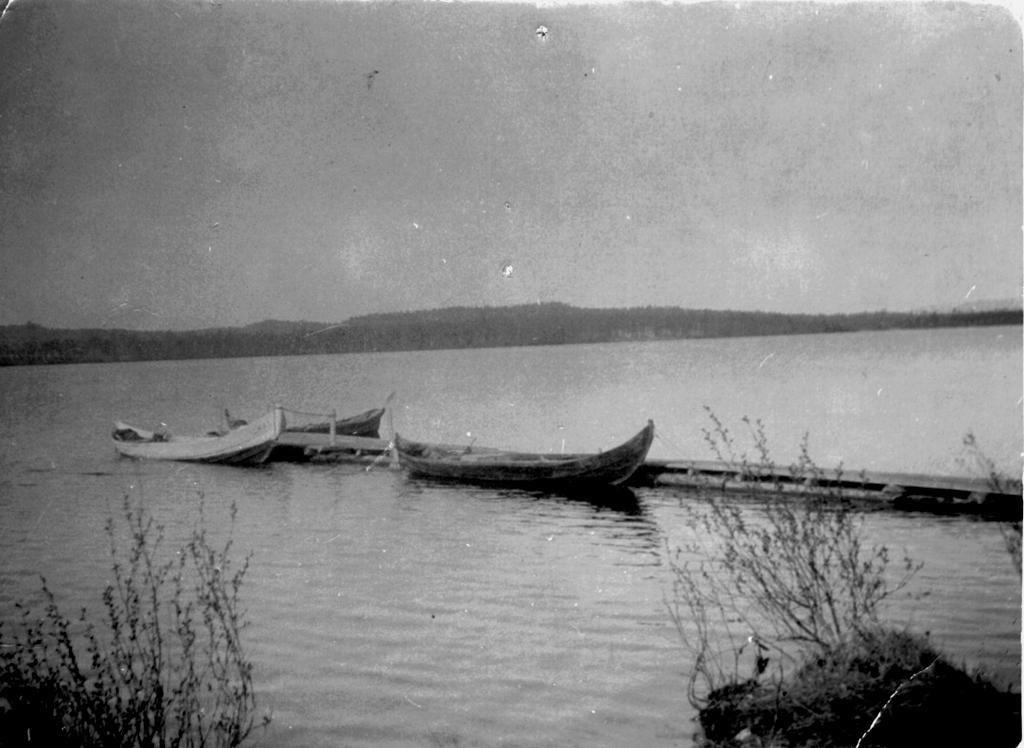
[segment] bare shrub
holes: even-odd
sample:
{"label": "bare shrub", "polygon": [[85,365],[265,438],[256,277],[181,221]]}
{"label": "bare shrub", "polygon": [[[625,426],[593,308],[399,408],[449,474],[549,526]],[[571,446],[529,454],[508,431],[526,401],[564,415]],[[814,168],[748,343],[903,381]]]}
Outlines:
{"label": "bare shrub", "polygon": [[[252,687],[252,665],[243,652],[240,635],[245,623],[238,597],[249,562],[248,556],[237,567],[230,557],[231,539],[219,548],[211,545],[203,525],[203,511],[187,542],[172,554],[163,554],[164,530],[141,505],[135,506],[125,496],[121,518],[131,540],[125,548],[118,546],[118,523],[108,519],[112,580],[102,594],[106,617],[98,624],[90,620],[84,608],[74,622],[60,611],[53,593],[43,578],[44,609],[38,617],[20,603],[21,620],[0,625],[0,695],[6,708],[0,718],[0,744],[9,746],[35,744],[59,746],[238,746],[254,728],[255,699]],[[231,504],[232,528],[237,508]]]}
{"label": "bare shrub", "polygon": [[[742,419],[753,441],[754,459],[739,451],[731,433],[708,408],[711,425],[703,434],[714,454],[745,479],[751,498],[757,499],[757,513],[740,496],[711,491],[706,511],[697,518],[698,528],[709,545],[696,549],[704,560],[687,562],[680,548],[670,558],[673,586],[668,608],[684,645],[690,650],[695,662],[688,686],[688,698],[695,708],[707,708],[710,696],[724,688],[769,677],[781,684],[785,662],[796,662],[796,655],[825,656],[878,629],[880,604],[907,584],[920,566],[904,556],[897,576],[890,575],[891,556],[886,546],[865,546],[858,513],[853,511],[838,489],[843,470],[825,471],[812,462],[804,436],[797,461],[782,472],[771,459],[762,422]],[[795,495],[793,485],[803,488]]]}
{"label": "bare shrub", "polygon": [[[964,456],[960,461],[967,469],[968,473],[980,472],[990,492],[1011,495],[1019,492],[1020,486],[1012,481],[999,470],[995,463],[981,448],[974,433],[970,431],[963,438]],[[1018,521],[1001,523],[1000,527],[1006,547],[1018,575],[1022,575],[1022,523]]]}

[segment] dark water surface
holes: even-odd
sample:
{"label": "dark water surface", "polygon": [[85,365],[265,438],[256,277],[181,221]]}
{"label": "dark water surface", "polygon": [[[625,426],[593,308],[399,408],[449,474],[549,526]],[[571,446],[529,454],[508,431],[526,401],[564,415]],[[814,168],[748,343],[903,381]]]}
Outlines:
{"label": "dark water surface", "polygon": [[[668,550],[702,540],[693,530],[704,501],[693,493],[641,490],[613,502],[420,483],[384,467],[287,465],[247,469],[117,459],[106,437],[114,417],[147,427],[164,421],[174,433],[201,432],[217,424],[222,407],[251,418],[275,401],[298,409],[355,412],[377,405],[395,389],[393,425],[410,438],[548,450],[593,450],[617,444],[653,417],[660,433],[651,456],[710,458],[700,433],[706,403],[731,427],[744,415],[763,419],[778,460],[787,460],[807,430],[814,458],[866,469],[962,473],[970,466],[960,440],[968,430],[1003,471],[1019,474],[1021,441],[1020,328],[975,329],[514,349],[0,369],[0,617],[10,617],[14,600],[38,601],[38,574],[45,574],[69,614],[83,604],[99,612],[99,595],[110,574],[103,525],[126,493],[140,500],[166,525],[169,543],[183,536],[197,516],[201,494],[211,533],[225,538],[230,501],[237,502],[236,549],[255,554],[242,594],[252,626],[247,633],[261,704],[273,712],[272,726],[258,743],[277,746],[400,745],[690,745],[693,715],[684,697],[688,662],[665,607],[672,586],[666,563]],[[1020,586],[996,523],[910,514],[865,514],[866,536],[926,562],[910,589],[888,608],[891,619],[927,631],[953,656],[987,667],[1002,680],[1020,682]]]}

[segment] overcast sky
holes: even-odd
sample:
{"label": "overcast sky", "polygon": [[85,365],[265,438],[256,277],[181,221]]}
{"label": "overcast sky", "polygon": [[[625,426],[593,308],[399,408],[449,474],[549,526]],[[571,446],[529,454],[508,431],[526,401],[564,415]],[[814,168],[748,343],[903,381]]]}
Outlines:
{"label": "overcast sky", "polygon": [[173,328],[246,324],[267,318],[331,322],[366,313],[436,307],[560,301],[585,307],[650,305],[805,312],[913,309],[1020,296],[1022,269],[1022,65],[1020,28],[1013,14],[994,5],[812,4],[538,6],[489,3],[342,3],[169,0],[13,0],[0,25],[0,324]]}

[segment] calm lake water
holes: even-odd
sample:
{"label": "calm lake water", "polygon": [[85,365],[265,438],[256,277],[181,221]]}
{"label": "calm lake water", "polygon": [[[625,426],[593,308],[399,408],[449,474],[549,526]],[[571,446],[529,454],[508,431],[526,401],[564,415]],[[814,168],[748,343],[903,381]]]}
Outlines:
{"label": "calm lake water", "polygon": [[[815,461],[858,469],[963,474],[975,469],[961,442],[968,431],[1002,472],[1021,474],[1021,329],[999,327],[558,347],[13,368],[0,369],[0,616],[10,618],[14,600],[38,601],[39,574],[46,576],[68,614],[84,605],[100,613],[99,595],[110,574],[103,526],[126,494],[143,501],[176,540],[196,519],[201,495],[212,535],[225,538],[230,501],[237,502],[236,549],[255,554],[242,594],[251,624],[247,632],[261,706],[272,710],[273,724],[253,743],[276,746],[403,745],[691,745],[694,716],[684,697],[689,663],[665,608],[671,585],[666,554],[695,540],[694,520],[706,504],[697,492],[637,489],[634,506],[613,508],[546,495],[422,484],[384,467],[288,465],[249,469],[117,459],[107,437],[113,418],[148,427],[164,422],[173,433],[201,432],[218,425],[221,409],[254,418],[275,401],[296,409],[353,413],[380,404],[394,390],[393,427],[410,438],[542,450],[590,451],[612,446],[636,432],[650,416],[658,429],[652,457],[711,458],[700,431],[709,425],[704,405],[740,435],[742,415],[762,419],[777,461],[791,460],[805,431]],[[1020,682],[1020,585],[996,523],[916,514],[864,514],[866,536],[926,563],[908,591],[888,607],[889,619],[925,632],[956,658],[988,668],[1001,682]]]}

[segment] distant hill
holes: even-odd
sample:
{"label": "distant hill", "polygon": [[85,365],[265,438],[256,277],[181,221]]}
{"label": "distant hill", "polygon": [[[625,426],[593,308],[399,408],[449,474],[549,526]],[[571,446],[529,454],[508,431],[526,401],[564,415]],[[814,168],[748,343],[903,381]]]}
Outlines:
{"label": "distant hill", "polygon": [[667,339],[850,332],[864,330],[1022,324],[1021,306],[1002,309],[894,313],[882,311],[843,315],[814,315],[658,307],[619,309],[576,308],[559,302],[505,307],[462,307],[359,316],[338,324],[268,320],[237,328],[215,328],[187,331],[139,331],[115,329],[50,329],[34,324],[0,327],[0,365],[12,365],[317,354],[398,350],[443,349],[612,342]]}
{"label": "distant hill", "polygon": [[317,332],[335,326],[330,324],[303,321],[299,322],[272,320],[266,320],[250,324],[238,329],[248,334],[267,335],[298,335],[313,334]]}

